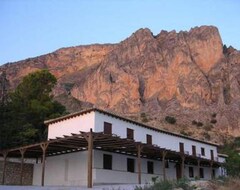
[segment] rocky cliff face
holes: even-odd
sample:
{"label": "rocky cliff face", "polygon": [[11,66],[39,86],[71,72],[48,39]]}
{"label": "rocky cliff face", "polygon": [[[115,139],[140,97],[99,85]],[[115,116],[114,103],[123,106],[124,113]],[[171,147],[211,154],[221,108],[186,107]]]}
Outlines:
{"label": "rocky cliff face", "polygon": [[[53,92],[58,100],[66,104],[70,111],[76,111],[79,107],[94,104],[98,107],[114,111],[151,124],[156,127],[161,127],[170,130],[174,130],[183,134],[210,140],[220,141],[228,135],[240,135],[240,125],[238,117],[240,113],[240,52],[231,47],[224,48],[217,28],[212,26],[193,27],[189,32],[161,31],[157,36],[153,35],[149,29],[140,29],[123,41],[117,44],[81,46],[61,49],[49,54],[2,66],[1,70],[5,69],[13,89],[22,77],[32,71],[45,68],[49,69],[58,79],[58,84]],[[164,121],[166,116],[176,117],[177,122],[173,126]],[[81,101],[80,106],[76,106],[77,100]]]}

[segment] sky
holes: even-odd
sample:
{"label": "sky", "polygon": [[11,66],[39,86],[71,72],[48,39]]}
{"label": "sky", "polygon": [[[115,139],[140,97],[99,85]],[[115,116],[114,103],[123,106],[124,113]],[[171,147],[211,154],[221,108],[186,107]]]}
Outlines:
{"label": "sky", "polygon": [[155,36],[162,30],[170,31],[175,29],[178,33],[181,30],[187,31],[196,26],[207,25],[213,25],[218,27],[223,43],[229,46],[233,46],[240,51],[240,0],[0,0],[0,65],[9,62],[13,62],[49,53],[63,47],[67,47],[97,43],[117,43],[128,37],[137,30],[141,28],[149,28]]}

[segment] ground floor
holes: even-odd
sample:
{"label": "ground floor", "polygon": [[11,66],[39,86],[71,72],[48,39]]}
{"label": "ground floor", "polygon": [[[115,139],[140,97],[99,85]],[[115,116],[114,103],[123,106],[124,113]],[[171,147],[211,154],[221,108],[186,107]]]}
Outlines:
{"label": "ground floor", "polygon": [[100,133],[95,133],[90,130],[90,132],[82,132],[79,134],[72,134],[72,136],[65,136],[39,143],[0,152],[3,156],[3,167],[2,171],[1,184],[6,184],[7,169],[8,165],[8,158],[20,158],[19,177],[20,184],[24,184],[24,164],[27,158],[36,160],[33,169],[33,185],[50,186],[86,186],[90,188],[97,185],[110,184],[144,184],[149,182],[153,179],[178,179],[184,177],[192,179],[211,179],[223,174],[221,170],[221,166],[222,162],[213,158],[209,159],[183,152],[179,152],[163,148],[156,145],[137,142],[131,139],[121,138],[115,135]]}
{"label": "ground floor", "polygon": [[[151,182],[153,178],[163,179],[163,167],[165,167],[166,179],[176,179],[181,177],[181,163],[165,160],[165,166],[163,166],[162,160],[149,159],[142,157],[141,160],[141,168],[139,168],[137,157],[133,155],[122,154],[98,150],[93,150],[93,155],[92,180],[93,186],[108,184],[139,184],[139,171],[141,171],[140,180],[143,184]],[[45,169],[45,177],[44,181],[46,186],[54,186],[58,185],[63,186],[87,186],[88,178],[88,152],[86,151],[77,152],[48,157],[46,158]],[[190,179],[196,179],[200,174],[199,178],[204,180],[211,179],[211,177],[217,177],[222,174],[221,168],[212,168],[205,166],[200,166],[199,171],[197,165],[185,164],[184,167],[184,176]],[[40,162],[34,165],[33,180],[33,185],[41,185],[42,163]]]}

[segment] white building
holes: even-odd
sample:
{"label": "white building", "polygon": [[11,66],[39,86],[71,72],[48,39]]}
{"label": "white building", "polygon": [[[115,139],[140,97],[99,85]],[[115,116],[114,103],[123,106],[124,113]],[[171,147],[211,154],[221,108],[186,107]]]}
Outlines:
{"label": "white building", "polygon": [[154,128],[103,110],[94,108],[44,122],[48,127],[48,141],[41,143],[24,147],[16,149],[9,150],[5,155],[8,156],[14,156],[21,155],[22,158],[29,157],[41,158],[34,166],[33,185],[51,185],[74,186],[89,186],[103,184],[133,184],[150,182],[154,176],[160,179],[177,179],[183,176],[192,179],[196,178],[205,179],[209,179],[226,174],[220,166],[225,160],[225,155],[218,155],[218,145],[214,143],[206,142],[185,136]]}

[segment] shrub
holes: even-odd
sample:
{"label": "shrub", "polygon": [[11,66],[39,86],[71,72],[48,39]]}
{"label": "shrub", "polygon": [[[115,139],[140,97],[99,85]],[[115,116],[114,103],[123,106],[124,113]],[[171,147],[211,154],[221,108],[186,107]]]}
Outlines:
{"label": "shrub", "polygon": [[163,180],[155,182],[154,184],[149,186],[145,185],[144,187],[136,187],[135,190],[172,190],[176,188],[182,188],[184,190],[192,190],[196,188],[195,186],[191,186],[189,180],[185,178],[183,178],[177,181],[174,180],[170,181],[172,180],[167,180],[163,181]]}
{"label": "shrub", "polygon": [[203,126],[203,123],[201,122],[197,122],[197,126],[199,127]]}
{"label": "shrub", "polygon": [[188,136],[188,133],[186,131],[182,130],[181,129],[180,134],[187,136]]}
{"label": "shrub", "polygon": [[175,124],[176,123],[176,119],[174,117],[170,116],[166,116],[165,119],[165,121],[169,123],[170,124]]}
{"label": "shrub", "polygon": [[198,122],[194,120],[192,121],[192,125],[197,125]]}
{"label": "shrub", "polygon": [[204,130],[209,131],[211,131],[213,127],[211,124],[208,124],[204,126]]}
{"label": "shrub", "polygon": [[141,121],[144,123],[148,122],[149,121],[148,117],[146,113],[142,112],[140,116],[141,117]]}
{"label": "shrub", "polygon": [[211,116],[214,118],[217,116],[216,112],[215,114],[214,112]]}
{"label": "shrub", "polygon": [[206,140],[210,140],[211,137],[210,136],[208,133],[209,132],[203,132],[202,134]]}
{"label": "shrub", "polygon": [[217,122],[217,120],[216,119],[213,119],[210,121],[212,124],[216,124]]}
{"label": "shrub", "polygon": [[182,188],[184,190],[194,190],[195,188],[195,186],[191,186],[190,184],[190,180],[189,180],[186,178],[183,178],[179,179],[177,182],[176,180],[175,187],[176,188]]}

